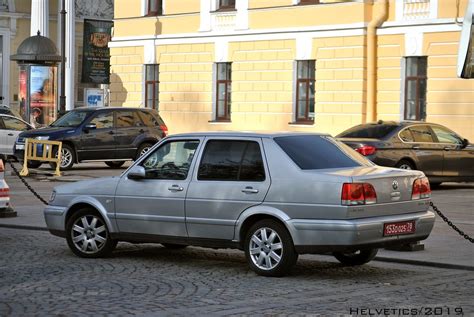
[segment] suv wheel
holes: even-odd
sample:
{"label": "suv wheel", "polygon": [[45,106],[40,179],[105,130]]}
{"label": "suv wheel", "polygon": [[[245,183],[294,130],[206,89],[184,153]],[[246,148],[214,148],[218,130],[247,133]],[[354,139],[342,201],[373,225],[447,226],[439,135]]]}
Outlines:
{"label": "suv wheel", "polygon": [[374,259],[378,251],[378,249],[370,249],[368,250],[360,250],[353,252],[334,252],[333,254],[337,260],[341,262],[343,264],[351,266],[362,265],[369,262],[373,259]]}
{"label": "suv wheel", "polygon": [[106,161],[105,164],[110,167],[113,168],[119,168],[124,165],[125,161]]}
{"label": "suv wheel", "polygon": [[277,277],[282,276],[287,274],[297,261],[298,255],[295,251],[292,239],[289,233],[283,224],[271,219],[264,219],[254,224],[248,231],[245,240],[245,254],[250,268],[259,275]]}
{"label": "suv wheel", "polygon": [[148,143],[144,143],[143,145],[142,143],[138,149],[136,156],[136,160],[137,160],[143,155],[148,152],[153,145],[154,144]]}
{"label": "suv wheel", "polygon": [[107,226],[98,212],[92,209],[81,209],[73,214],[66,224],[66,237],[69,248],[73,251],[73,253],[81,257],[93,258],[106,256],[112,252],[117,245],[117,241],[111,239]]}

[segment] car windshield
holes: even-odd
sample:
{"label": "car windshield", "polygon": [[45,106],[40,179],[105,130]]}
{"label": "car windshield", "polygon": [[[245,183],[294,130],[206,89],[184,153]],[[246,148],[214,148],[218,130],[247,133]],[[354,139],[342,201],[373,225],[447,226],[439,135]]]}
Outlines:
{"label": "car windshield", "polygon": [[51,124],[51,126],[56,127],[76,127],[80,125],[88,115],[91,111],[89,110],[81,110],[77,111],[71,111],[67,113],[63,116]]}
{"label": "car windshield", "polygon": [[385,137],[397,128],[399,126],[392,124],[362,124],[364,125],[359,125],[349,129],[336,136],[339,138],[366,138],[381,139]]}
{"label": "car windshield", "polygon": [[304,170],[353,167],[364,166],[372,166],[372,163],[347,146],[329,136],[307,135],[295,136],[276,137],[275,141],[285,152],[300,168]]}

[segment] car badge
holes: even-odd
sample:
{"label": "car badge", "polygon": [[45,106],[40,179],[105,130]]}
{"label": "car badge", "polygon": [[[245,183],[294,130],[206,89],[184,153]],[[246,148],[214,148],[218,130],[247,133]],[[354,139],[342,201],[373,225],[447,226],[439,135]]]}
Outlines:
{"label": "car badge", "polygon": [[392,183],[392,188],[395,190],[397,190],[399,187],[398,181],[394,180]]}

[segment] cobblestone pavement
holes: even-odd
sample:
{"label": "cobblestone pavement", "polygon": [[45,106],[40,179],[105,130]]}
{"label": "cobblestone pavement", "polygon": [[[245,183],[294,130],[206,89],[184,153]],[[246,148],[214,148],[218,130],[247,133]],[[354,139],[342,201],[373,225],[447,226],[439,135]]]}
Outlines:
{"label": "cobblestone pavement", "polygon": [[[121,243],[112,257],[103,259],[84,259],[74,256],[67,247],[65,240],[51,235],[47,232],[0,228],[0,316],[60,315],[65,316],[110,315],[205,315],[304,314],[347,315],[351,312],[366,316],[377,309],[438,309],[444,316],[462,309],[465,315],[474,314],[474,305],[472,293],[474,286],[474,272],[375,262],[359,267],[343,267],[330,257],[316,256],[302,256],[291,275],[284,278],[266,278],[257,276],[247,268],[243,254],[239,251],[192,248],[181,250],[168,250],[157,244],[144,244],[136,245]],[[395,311],[395,315],[400,315],[400,311]]]}

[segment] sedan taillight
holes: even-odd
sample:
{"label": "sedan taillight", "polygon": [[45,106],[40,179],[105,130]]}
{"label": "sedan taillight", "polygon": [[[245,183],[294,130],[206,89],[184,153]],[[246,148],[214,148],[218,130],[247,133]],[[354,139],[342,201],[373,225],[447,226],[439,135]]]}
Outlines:
{"label": "sedan taillight", "polygon": [[160,129],[161,129],[165,137],[166,136],[168,135],[168,129],[166,125],[162,124],[161,126],[160,124]]}
{"label": "sedan taillight", "polygon": [[343,205],[358,205],[371,204],[375,204],[377,199],[376,191],[372,185],[368,183],[344,183],[342,188],[341,203]]}
{"label": "sedan taillight", "polygon": [[374,154],[377,150],[377,148],[373,146],[365,145],[364,145],[360,147],[355,149],[356,151],[364,156],[366,156]]}
{"label": "sedan taillight", "polygon": [[412,191],[412,200],[417,200],[431,197],[431,191],[429,181],[427,177],[423,177],[423,178],[416,179],[413,184]]}

